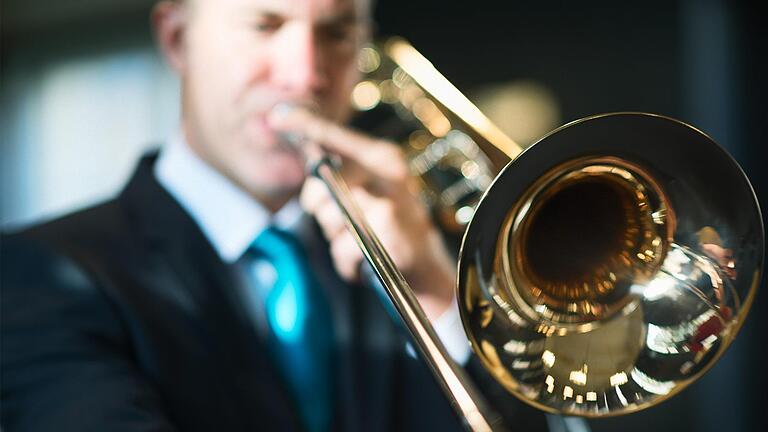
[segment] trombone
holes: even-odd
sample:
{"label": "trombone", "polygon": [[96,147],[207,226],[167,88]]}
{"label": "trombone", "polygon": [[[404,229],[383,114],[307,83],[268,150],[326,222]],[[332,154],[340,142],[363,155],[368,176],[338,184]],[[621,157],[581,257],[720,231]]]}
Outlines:
{"label": "trombone", "polygon": [[[587,417],[622,415],[653,406],[679,392],[709,369],[734,339],[753,301],[761,277],[764,235],[759,206],[751,185],[736,162],[708,136],[688,124],[660,115],[629,112],[598,115],[571,122],[551,132],[524,151],[505,136],[407,42],[398,38],[385,44],[383,54],[394,63],[394,71],[428,97],[445,118],[480,147],[491,148],[486,160],[499,162],[501,154],[512,158],[488,184],[478,183],[479,197],[465,230],[460,253],[457,292],[460,313],[471,347],[489,373],[506,389],[526,403],[548,412]],[[306,154],[310,172],[325,183],[342,212],[350,230],[381,283],[419,351],[467,428],[474,431],[502,430],[505,426],[442,345],[407,283],[358,208],[331,158],[308,142]],[[474,159],[470,150],[459,163]],[[434,138],[446,140],[449,130]]]}

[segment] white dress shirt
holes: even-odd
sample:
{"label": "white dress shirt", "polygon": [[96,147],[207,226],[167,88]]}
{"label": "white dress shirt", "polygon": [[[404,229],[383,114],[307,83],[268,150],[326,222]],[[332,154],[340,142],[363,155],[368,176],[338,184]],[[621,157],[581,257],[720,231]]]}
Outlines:
{"label": "white dress shirt", "polygon": [[[180,204],[197,224],[220,257],[225,263],[233,264],[242,257],[256,237],[270,225],[290,231],[299,221],[303,211],[296,199],[291,200],[273,215],[266,208],[205,162],[190,149],[182,134],[178,133],[170,139],[158,158],[154,172],[158,181]],[[450,355],[461,364],[466,363],[471,352],[463,329],[455,300],[449,309],[433,322],[436,333],[444,343]]]}

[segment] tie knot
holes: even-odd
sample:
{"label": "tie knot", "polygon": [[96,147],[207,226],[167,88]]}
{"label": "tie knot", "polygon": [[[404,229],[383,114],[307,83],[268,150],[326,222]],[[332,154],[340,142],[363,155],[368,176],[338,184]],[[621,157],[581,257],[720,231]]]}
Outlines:
{"label": "tie knot", "polygon": [[[280,286],[291,291],[297,286],[312,284],[312,277],[309,262],[302,246],[292,233],[275,227],[269,227],[260,233],[251,245],[249,251],[254,259],[268,263],[272,277],[261,279],[268,284],[260,287],[260,289],[265,289],[275,295],[282,292]],[[273,286],[277,286],[279,288],[273,291]]]}
{"label": "tie knot", "polygon": [[250,247],[251,251],[271,261],[279,260],[284,258],[297,260],[302,254],[302,247],[294,235],[287,231],[274,227],[268,227],[261,232],[252,243]]}

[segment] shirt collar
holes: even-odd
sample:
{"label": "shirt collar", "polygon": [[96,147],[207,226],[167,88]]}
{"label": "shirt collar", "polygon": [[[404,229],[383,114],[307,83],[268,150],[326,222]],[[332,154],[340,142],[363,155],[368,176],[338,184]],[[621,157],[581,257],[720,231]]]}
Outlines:
{"label": "shirt collar", "polygon": [[232,263],[240,258],[259,234],[270,225],[289,230],[293,229],[300,219],[302,214],[301,208],[296,198],[290,201],[274,214],[209,165],[193,152],[180,132],[169,140],[159,157],[155,166],[154,173],[158,181],[180,204],[195,221],[224,262]]}

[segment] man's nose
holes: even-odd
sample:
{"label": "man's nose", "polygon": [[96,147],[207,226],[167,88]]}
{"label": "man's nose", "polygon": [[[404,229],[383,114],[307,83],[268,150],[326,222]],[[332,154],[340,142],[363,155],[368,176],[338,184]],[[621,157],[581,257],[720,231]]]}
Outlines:
{"label": "man's nose", "polygon": [[312,95],[326,85],[327,78],[322,67],[323,62],[317,40],[312,30],[299,28],[285,37],[282,42],[274,46],[276,63],[273,71],[273,78],[284,92],[297,96],[303,96]]}

